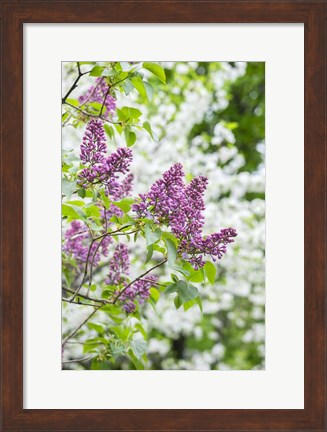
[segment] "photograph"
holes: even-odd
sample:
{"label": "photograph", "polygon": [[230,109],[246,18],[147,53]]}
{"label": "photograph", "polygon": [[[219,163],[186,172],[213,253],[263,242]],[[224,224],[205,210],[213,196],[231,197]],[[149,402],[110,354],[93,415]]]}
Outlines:
{"label": "photograph", "polygon": [[62,205],[62,327],[61,360],[63,370],[191,370],[196,371],[265,370],[265,62],[195,61],[130,61],[62,61],[61,201]]}

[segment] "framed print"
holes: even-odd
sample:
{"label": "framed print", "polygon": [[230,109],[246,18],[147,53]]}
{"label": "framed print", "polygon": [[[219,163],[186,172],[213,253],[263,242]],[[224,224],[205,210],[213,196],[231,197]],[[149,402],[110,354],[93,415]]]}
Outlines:
{"label": "framed print", "polygon": [[2,430],[15,430],[222,430],[324,431],[326,398],[325,303],[326,166],[325,162],[326,66],[324,28],[326,9],[324,1],[273,2],[211,1],[98,1],[25,1],[2,1],[2,47],[1,258],[2,332],[1,345]]}

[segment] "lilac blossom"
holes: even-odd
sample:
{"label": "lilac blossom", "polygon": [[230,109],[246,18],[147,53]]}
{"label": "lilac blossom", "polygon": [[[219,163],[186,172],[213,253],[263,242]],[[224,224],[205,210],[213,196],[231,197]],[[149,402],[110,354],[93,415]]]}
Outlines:
{"label": "lilac blossom", "polygon": [[80,157],[82,163],[84,164],[88,163],[93,164],[99,162],[103,160],[107,150],[105,135],[103,125],[101,120],[97,119],[91,119],[86,128],[86,132],[85,132],[81,146],[81,150]]}
{"label": "lilac blossom", "polygon": [[104,104],[105,109],[102,115],[105,117],[111,116],[115,112],[116,106],[116,100],[108,91],[108,85],[103,77],[98,77],[95,82],[95,85],[90,87],[85,94],[80,96],[78,100],[82,105],[88,102],[96,102],[100,104]]}
{"label": "lilac blossom", "polygon": [[150,296],[150,288],[154,286],[158,280],[157,276],[150,275],[145,278],[137,280],[124,291],[120,297],[120,299],[123,303],[122,307],[127,313],[131,313],[135,311],[136,307],[135,300],[138,300],[139,304],[143,304]]}
{"label": "lilac blossom", "polygon": [[126,277],[129,273],[130,260],[129,259],[128,249],[126,245],[119,243],[116,247],[109,265],[109,273],[106,282],[109,285],[119,285],[125,282]]}
{"label": "lilac blossom", "polygon": [[164,173],[161,179],[157,180],[151,187],[148,193],[139,195],[139,201],[133,205],[133,210],[137,213],[138,217],[143,217],[152,218],[155,223],[169,225],[173,233],[179,241],[178,251],[182,259],[189,261],[196,270],[205,264],[204,255],[210,255],[213,260],[220,259],[226,252],[228,243],[232,243],[234,238],[237,234],[235,229],[231,228],[223,229],[219,232],[203,237],[204,215],[205,206],[203,196],[207,186],[208,181],[206,177],[202,176],[195,177],[188,185],[184,185],[184,174],[182,165],[177,163]]}
{"label": "lilac blossom", "polygon": [[134,178],[133,174],[128,174],[123,180],[118,187],[115,193],[115,199],[118,200],[119,200],[128,196],[131,194],[133,186],[133,182]]}
{"label": "lilac blossom", "polygon": [[88,258],[96,265],[100,262],[101,256],[107,257],[109,252],[109,245],[112,241],[111,237],[107,236],[102,239],[100,246],[97,251],[97,244],[95,243],[92,244],[90,252],[89,251],[91,240],[91,236],[86,225],[81,223],[80,221],[75,220],[71,222],[70,227],[66,230],[65,237],[65,241],[63,245],[63,251],[70,255],[75,259],[78,266],[83,268]]}
{"label": "lilac blossom", "polygon": [[103,126],[102,122],[97,119],[92,119],[89,123],[86,130],[81,147],[81,155],[80,153],[81,162],[88,165],[80,171],[78,182],[81,187],[86,188],[91,184],[102,183],[105,187],[105,192],[107,196],[111,196],[115,199],[119,199],[122,195],[130,193],[132,186],[133,176],[130,174],[121,181],[120,177],[128,172],[132,159],[132,152],[130,148],[121,147],[106,157],[106,144]]}

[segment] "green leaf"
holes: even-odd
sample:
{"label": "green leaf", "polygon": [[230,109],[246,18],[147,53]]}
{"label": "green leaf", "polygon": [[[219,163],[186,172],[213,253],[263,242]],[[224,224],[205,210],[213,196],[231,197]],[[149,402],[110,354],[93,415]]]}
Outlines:
{"label": "green leaf", "polygon": [[143,67],[151,72],[155,75],[165,84],[166,84],[166,76],[164,70],[159,64],[150,62],[144,62],[143,65]]}
{"label": "green leaf", "polygon": [[100,66],[94,66],[90,72],[89,75],[92,76],[97,77],[101,76],[104,69],[104,67]]}
{"label": "green leaf", "polygon": [[125,139],[126,141],[127,147],[130,147],[134,145],[136,141],[136,134],[128,127],[127,126],[124,130]]}
{"label": "green leaf", "polygon": [[166,252],[166,248],[162,247],[157,244],[155,244],[154,246],[153,244],[153,249],[158,252],[162,254],[165,254]]}
{"label": "green leaf", "polygon": [[93,217],[97,219],[100,218],[101,214],[99,207],[93,204],[92,204],[89,206],[85,207],[85,212],[88,217]]}
{"label": "green leaf", "polygon": [[120,109],[117,108],[116,111],[118,115],[118,117],[121,122],[129,124],[130,123],[136,123],[141,116],[142,112],[136,108],[126,106]]}
{"label": "green leaf", "polygon": [[153,232],[149,224],[145,225],[145,235],[147,246],[149,246],[157,242],[161,237],[162,232],[159,228],[154,231]]}
{"label": "green leaf", "polygon": [[217,270],[215,266],[212,262],[208,261],[207,261],[204,266],[204,270],[207,277],[209,281],[213,286],[214,284]]}
{"label": "green leaf", "polygon": [[153,253],[153,245],[149,245],[148,247],[147,245],[147,255],[146,259],[145,264],[149,262],[151,260]]}
{"label": "green leaf", "polygon": [[193,306],[197,304],[199,307],[202,314],[202,303],[200,297],[196,297],[195,299],[190,300],[187,302],[183,304],[184,311],[186,311],[193,307]]}
{"label": "green leaf", "polygon": [[150,298],[155,302],[153,303],[157,303],[159,299],[160,295],[160,294],[159,290],[153,287],[151,287],[149,291],[150,291]]}
{"label": "green leaf", "polygon": [[182,304],[181,298],[180,298],[178,294],[174,299],[174,302],[176,309],[179,309]]}
{"label": "green leaf", "polygon": [[64,178],[62,180],[62,193],[69,199],[76,189],[76,186],[77,182],[75,181],[69,181],[68,179]]}
{"label": "green leaf", "polygon": [[132,362],[134,366],[137,370],[144,370],[144,366],[142,362],[138,360],[138,359],[135,355],[132,350],[129,350],[127,354],[128,357]]}
{"label": "green leaf", "polygon": [[122,126],[119,124],[115,124],[114,126],[118,133],[121,135],[123,130]]}
{"label": "green leaf", "polygon": [[171,239],[167,238],[165,238],[164,241],[166,245],[167,249],[168,260],[168,264],[171,268],[175,264],[177,256],[177,251],[176,247],[174,243]]}
{"label": "green leaf", "polygon": [[125,213],[129,212],[131,208],[133,203],[134,203],[134,199],[132,198],[123,198],[122,200],[118,201],[114,201],[113,204],[117,207],[121,209]]}
{"label": "green leaf", "polygon": [[196,298],[195,301],[198,305],[201,312],[202,314],[203,312],[203,310],[202,301],[200,297],[200,296]]}
{"label": "green leaf", "polygon": [[128,95],[134,88],[134,87],[132,83],[129,79],[126,79],[122,84],[122,86],[126,95]]}
{"label": "green leaf", "polygon": [[107,69],[103,70],[103,71],[101,75],[105,77],[112,77],[118,74],[117,73],[117,72],[113,70],[110,70]]}
{"label": "green leaf", "polygon": [[74,107],[78,107],[80,104],[78,100],[69,98],[65,101],[71,105],[76,106]]}
{"label": "green leaf", "polygon": [[84,188],[80,188],[77,190],[77,194],[82,198],[84,198],[86,196],[86,192]]}
{"label": "green leaf", "polygon": [[139,360],[146,351],[147,345],[146,341],[143,339],[139,338],[137,339],[133,339],[130,344],[132,350],[137,359]]}
{"label": "green leaf", "polygon": [[62,215],[63,217],[66,216],[71,220],[78,219],[84,219],[84,217],[80,209],[64,204],[62,206]]}
{"label": "green leaf", "polygon": [[177,291],[182,303],[185,303],[199,296],[198,289],[194,286],[190,284],[187,284],[187,282],[180,280],[177,283]]}
{"label": "green leaf", "polygon": [[145,87],[148,99],[151,100],[153,96],[154,92],[154,90],[151,84],[145,81],[143,81],[144,87]]}
{"label": "green leaf", "polygon": [[147,101],[148,99],[147,92],[143,82],[140,76],[138,75],[131,78],[131,82],[135,88],[139,93],[144,100]]}
{"label": "green leaf", "polygon": [[99,338],[92,338],[94,339],[89,339],[84,342],[83,345],[83,353],[96,352],[97,347],[98,347],[103,344],[102,343],[102,342],[97,339]]}
{"label": "green leaf", "polygon": [[106,133],[109,138],[110,139],[114,139],[114,132],[113,127],[108,125],[109,124],[104,124],[104,129]]}
{"label": "green leaf", "polygon": [[188,262],[184,262],[183,264],[183,268],[189,272],[189,274],[187,278],[190,281],[195,282],[197,283],[202,282],[205,280],[205,276],[203,268],[197,269],[199,270],[194,270],[190,263]]}
{"label": "green leaf", "polygon": [[104,327],[98,324],[97,324],[90,322],[88,323],[87,324],[88,328],[94,330],[101,335],[104,333]]}
{"label": "green leaf", "polygon": [[187,277],[190,276],[190,272],[182,267],[177,265],[174,265],[172,268],[182,274]]}
{"label": "green leaf", "polygon": [[173,284],[168,285],[165,291],[164,290],[164,294],[168,295],[169,294],[176,292],[177,292],[177,283],[173,283]]}
{"label": "green leaf", "polygon": [[117,337],[118,338],[124,341],[127,341],[131,333],[131,332],[130,328],[125,328],[122,326],[114,326],[109,329],[113,332],[114,332]]}
{"label": "green leaf", "polygon": [[153,140],[154,140],[154,138],[151,126],[149,122],[147,121],[146,120],[143,124],[143,128],[147,131]]}
{"label": "green leaf", "polygon": [[178,246],[178,240],[172,233],[168,232],[164,232],[162,236],[163,240],[164,239],[170,238],[168,239],[172,240],[176,247]]}
{"label": "green leaf", "polygon": [[102,109],[102,114],[104,114],[106,110],[106,107],[104,106],[102,107],[102,103],[96,102],[89,102],[88,104],[88,108],[91,108],[91,113],[99,115]]}
{"label": "green leaf", "polygon": [[110,205],[110,201],[109,198],[108,198],[103,190],[100,191],[100,195],[101,197],[103,202],[106,209],[109,209]]}

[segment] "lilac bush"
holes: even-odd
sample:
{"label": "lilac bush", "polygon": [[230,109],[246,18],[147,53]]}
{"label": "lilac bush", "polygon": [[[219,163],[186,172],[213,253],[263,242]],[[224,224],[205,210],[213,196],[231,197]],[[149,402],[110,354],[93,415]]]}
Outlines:
{"label": "lilac bush", "polygon": [[[145,336],[146,332],[142,325],[136,326],[133,320],[139,320],[148,303],[155,307],[161,296],[174,295],[174,304],[177,309],[183,306],[185,311],[196,305],[202,310],[200,286],[195,285],[207,280],[213,285],[217,268],[210,262],[220,260],[227,251],[228,244],[232,243],[237,234],[235,228],[225,228],[209,235],[205,235],[205,194],[208,184],[208,178],[200,174],[187,183],[182,163],[175,163],[141,195],[134,188],[133,153],[130,147],[136,143],[141,130],[153,137],[151,126],[147,121],[141,122],[142,113],[138,108],[116,105],[116,93],[124,91],[127,97],[133,87],[145,98],[143,90],[149,91],[149,84],[138,71],[139,63],[108,63],[90,69],[90,77],[96,76],[94,84],[75,100],[67,97],[76,86],[71,88],[63,98],[63,104],[69,107],[63,118],[64,123],[72,119],[72,126],[85,129],[80,143],[79,160],[63,167],[65,183],[63,210],[65,229],[62,248],[63,256],[63,289],[65,302],[91,306],[93,310],[91,317],[100,309],[108,316],[110,324],[102,330],[97,324],[89,323],[90,327],[98,332],[98,340],[94,340],[85,350],[96,353],[96,362],[104,358],[109,361],[117,355],[123,355],[131,360],[136,368],[143,368],[146,360],[142,345],[138,347],[134,334]],[[165,81],[164,71],[157,64],[144,62],[143,67],[159,78],[161,82]],[[143,262],[136,262],[130,254],[136,248],[143,251]],[[62,341],[64,346],[75,333],[71,333]],[[164,265],[170,275],[169,281],[162,271]],[[79,79],[83,76],[78,63]]]}

